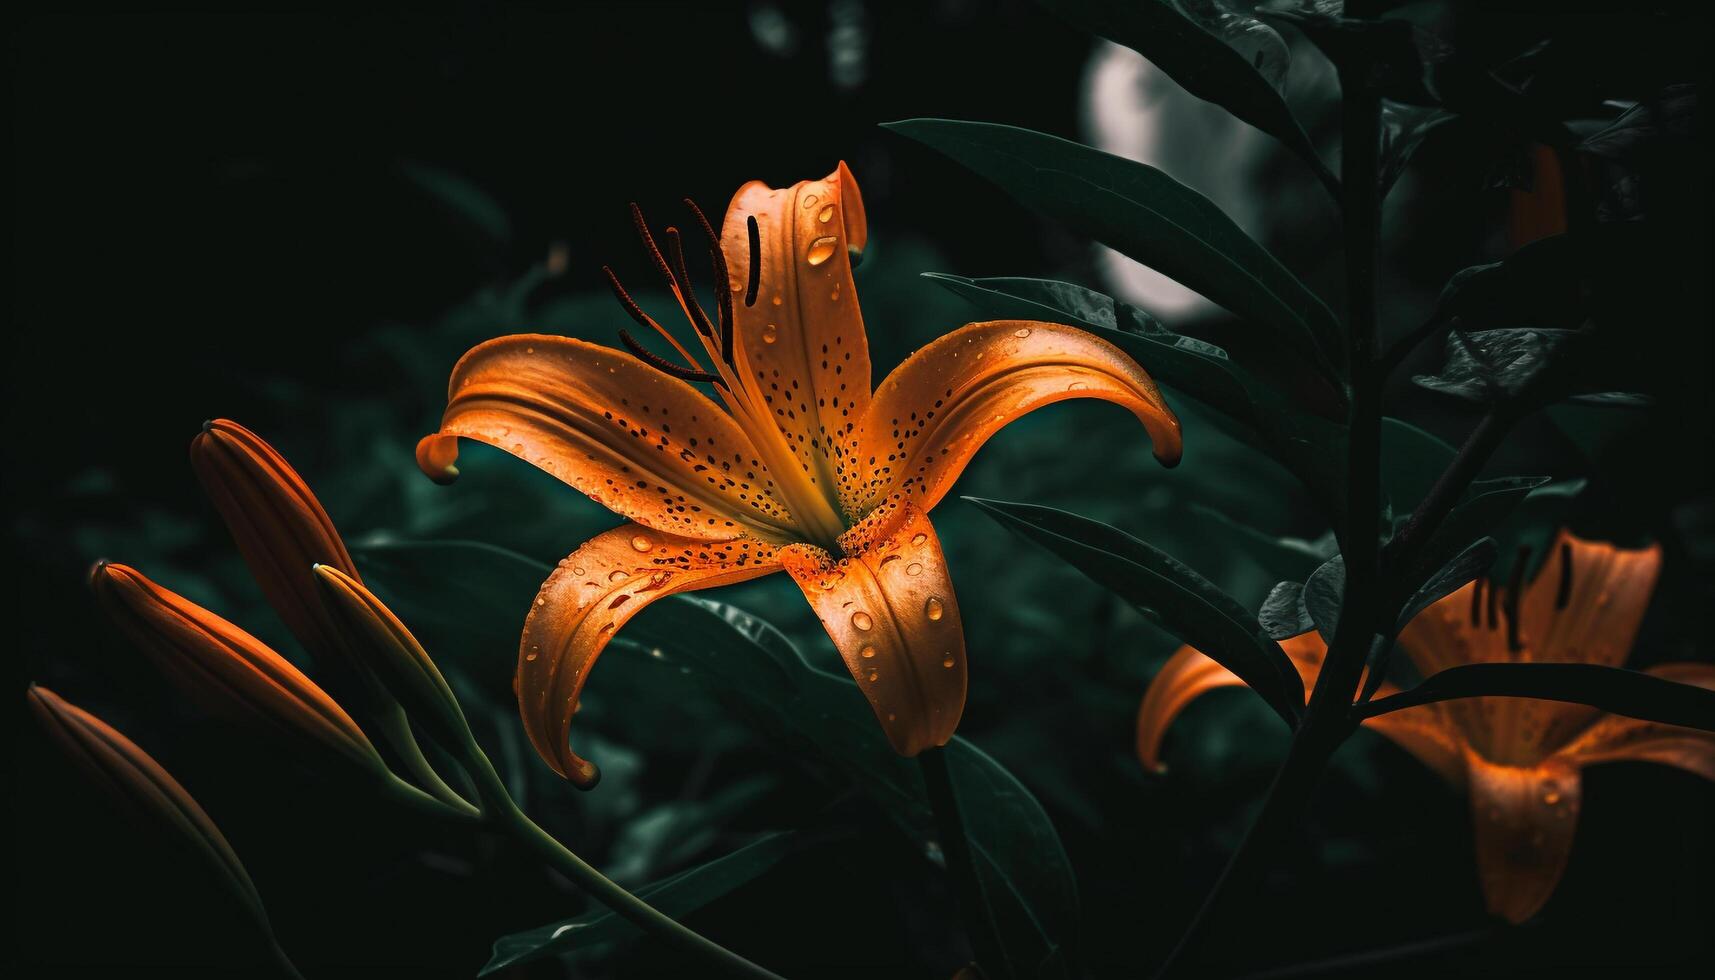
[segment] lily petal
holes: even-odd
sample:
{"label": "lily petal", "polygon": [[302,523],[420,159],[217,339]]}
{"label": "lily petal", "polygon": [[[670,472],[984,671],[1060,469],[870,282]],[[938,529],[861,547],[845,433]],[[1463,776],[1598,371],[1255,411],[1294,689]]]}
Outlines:
{"label": "lily petal", "polygon": [[635,524],[625,524],[594,537],[562,561],[543,585],[527,617],[521,639],[516,685],[525,731],[539,754],[555,771],[587,790],[599,780],[598,767],[572,752],[566,739],[580,692],[591,668],[612,637],[631,617],[656,600],[678,593],[748,580],[778,568],[774,546],[752,539],[715,542],[661,533]]}
{"label": "lily petal", "polygon": [[858,479],[850,457],[856,452],[855,429],[870,399],[871,367],[866,336],[852,275],[852,262],[867,242],[866,212],[855,180],[843,162],[826,178],[776,190],[754,180],[738,189],[726,213],[721,234],[733,296],[737,360],[742,382],[762,404],[749,406],[751,414],[770,422],[799,469],[792,477],[802,476],[834,513],[844,488]]}
{"label": "lily petal", "polygon": [[796,528],[751,440],[732,418],[690,385],[654,369],[629,354],[567,337],[513,334],[474,347],[454,367],[449,386],[449,401],[440,431],[424,438],[417,447],[417,461],[426,474],[443,483],[456,477],[457,436],[479,440],[523,458],[618,513],[656,531],[709,541],[733,540],[749,534],[784,539]]}
{"label": "lily petal", "polygon": [[1082,330],[1063,325],[1033,321],[995,321],[970,324],[940,337],[910,356],[883,381],[859,428],[863,481],[847,504],[848,510],[860,514],[895,492],[908,494],[917,507],[927,512],[946,494],[973,454],[996,431],[1030,411],[1065,399],[1091,397],[1116,403],[1132,411],[1148,430],[1156,457],[1167,466],[1177,463],[1181,452],[1180,426],[1149,375],[1116,347]]}
{"label": "lily petal", "polygon": [[1592,663],[1620,667],[1628,658],[1658,577],[1662,555],[1660,544],[1640,549],[1622,549],[1606,543],[1581,540],[1562,529],[1556,540],[1553,552],[1521,596],[1521,642],[1532,655],[1524,659]]}
{"label": "lily petal", "polygon": [[[1677,767],[1715,781],[1715,734],[1694,729],[1665,725],[1614,715],[1603,715],[1600,719],[1560,750],[1555,756],[1580,766],[1609,761],[1646,761]],[[1646,672],[1674,681],[1715,689],[1715,665],[1685,662],[1665,664],[1650,668]]]}
{"label": "lily petal", "polygon": [[[1171,656],[1150,683],[1137,715],[1136,746],[1141,763],[1149,770],[1160,773],[1167,771],[1159,756],[1160,744],[1167,728],[1188,703],[1211,689],[1244,685],[1242,679],[1188,644]],[[1464,780],[1464,765],[1461,747],[1435,704],[1394,712],[1364,721],[1364,726],[1390,739],[1456,786]],[[1280,641],[1280,645],[1300,675],[1308,698],[1322,667],[1327,648],[1319,633],[1312,631]],[[1385,682],[1378,690],[1379,697],[1398,690]]]}
{"label": "lily petal", "polygon": [[1545,904],[1563,875],[1574,835],[1581,799],[1581,782],[1577,768],[1564,760],[1554,758],[1538,766],[1522,767],[1496,765],[1471,752],[1466,755],[1478,866],[1488,911],[1516,924],[1526,921]]}
{"label": "lily petal", "polygon": [[907,757],[946,743],[953,736],[964,707],[967,685],[967,664],[961,620],[939,539],[923,511],[908,501],[889,501],[840,538],[845,557],[837,559],[814,545],[794,544],[780,550],[780,562],[801,588],[870,704],[896,753]]}

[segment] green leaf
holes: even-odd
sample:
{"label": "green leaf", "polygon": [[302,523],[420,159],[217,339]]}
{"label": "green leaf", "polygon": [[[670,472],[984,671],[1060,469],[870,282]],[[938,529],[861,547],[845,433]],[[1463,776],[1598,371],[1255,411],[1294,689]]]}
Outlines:
{"label": "green leaf", "polygon": [[1294,584],[1300,583],[1338,551],[1332,530],[1313,540],[1271,535],[1203,504],[1192,504],[1190,510],[1209,517],[1233,532],[1245,542],[1245,554],[1270,573]]}
{"label": "green leaf", "polygon": [[1222,348],[1168,330],[1146,312],[1079,285],[1057,281],[1007,277],[975,279],[928,272],[924,275],[968,301],[987,319],[1024,318],[1066,323],[1088,329],[1124,350],[1146,368],[1158,382],[1200,402],[1214,411],[1214,419],[1228,434],[1278,459],[1319,499],[1328,513],[1338,513],[1338,500],[1343,491],[1345,425],[1291,407],[1279,393],[1230,360]]}
{"label": "green leaf", "polygon": [[1304,703],[1302,681],[1290,660],[1251,614],[1232,598],[1191,569],[1162,552],[1112,526],[1048,507],[965,497],[1003,524],[1050,550],[1117,595],[1158,615],[1178,636],[1239,676],[1290,725],[1294,725]]}
{"label": "green leaf", "polygon": [[1550,482],[1548,477],[1506,477],[1473,481],[1466,490],[1459,503],[1454,506],[1423,550],[1419,568],[1429,568],[1478,539],[1490,534],[1530,495]]}
{"label": "green leaf", "polygon": [[[637,685],[638,696],[652,695],[665,701],[711,698],[766,743],[790,757],[832,771],[830,782],[839,787],[859,786],[926,854],[939,855],[938,835],[916,763],[893,753],[860,690],[844,671],[827,671],[767,623],[731,606],[695,596],[673,596],[654,603],[615,636],[603,662],[629,657],[629,669],[655,672],[658,683]],[[996,761],[963,738],[955,737],[944,750],[951,777],[968,806],[969,836],[975,861],[1015,961],[1046,965],[1035,974],[1046,979],[1064,975],[1066,952],[1074,945],[1079,919],[1077,884],[1057,831],[1032,794]],[[462,597],[447,597],[446,582],[488,602],[500,589],[522,589],[525,606],[551,567],[527,557],[477,542],[388,542],[381,550],[393,569],[411,568],[425,586],[440,576],[436,594],[448,608],[466,609]],[[646,704],[634,711],[659,710],[660,704]]]}
{"label": "green leaf", "polygon": [[508,247],[512,233],[510,222],[503,208],[488,194],[461,176],[436,166],[414,161],[402,161],[399,166],[406,178],[430,197],[451,216],[487,239],[490,246],[498,249]]}
{"label": "green leaf", "polygon": [[1530,405],[1541,404],[1565,393],[1560,383],[1548,388],[1545,373],[1575,357],[1581,335],[1573,330],[1493,329],[1469,334],[1455,330],[1448,335],[1446,361],[1439,375],[1415,375],[1413,381],[1420,386],[1463,400],[1481,404],[1514,403]]}
{"label": "green leaf", "polygon": [[1383,489],[1396,514],[1409,512],[1422,500],[1456,456],[1456,450],[1441,439],[1417,427],[1396,418],[1383,417],[1380,428],[1381,478]]}
{"label": "green leaf", "polygon": [[1304,584],[1302,599],[1307,614],[1327,643],[1332,644],[1338,625],[1346,579],[1343,556],[1336,555],[1316,570]]}
{"label": "green leaf", "polygon": [[1000,186],[1024,204],[1167,275],[1248,321],[1278,331],[1282,339],[1317,357],[1332,378],[1344,349],[1339,325],[1327,305],[1206,198],[1154,168],[1049,135],[1005,125],[937,119],[916,119],[884,124],[886,128],[932,147]]}
{"label": "green leaf", "polygon": [[1462,587],[1488,570],[1494,562],[1497,552],[1496,542],[1491,538],[1484,538],[1473,543],[1434,573],[1418,587],[1403,608],[1395,626],[1396,633],[1426,608]]}
{"label": "green leaf", "polygon": [[1257,618],[1264,631],[1274,640],[1281,641],[1314,630],[1316,626],[1304,603],[1304,585],[1296,581],[1281,581],[1275,585],[1260,607]]}
{"label": "green leaf", "polygon": [[[800,831],[771,833],[721,857],[635,890],[636,895],[673,919],[683,918],[768,872],[785,859],[805,847],[809,837]],[[634,939],[644,934],[635,924],[602,906],[582,916],[503,936],[495,941],[491,956],[478,975],[485,976],[505,968],[554,955],[621,940]]]}
{"label": "green leaf", "polygon": [[1327,168],[1277,90],[1245,56],[1162,0],[1040,0],[1043,4],[1080,28],[1138,51],[1192,95],[1226,109],[1236,117],[1275,138],[1308,164],[1335,197],[1339,197],[1338,181]]}
{"label": "green leaf", "polygon": [[1629,669],[1584,663],[1480,663],[1457,666],[1435,673],[1412,689],[1365,705],[1361,713],[1367,718],[1423,704],[1468,697],[1522,697],[1590,705],[1607,712],[1653,722],[1715,732],[1715,690],[1676,682]]}
{"label": "green leaf", "polygon": [[1385,197],[1402,174],[1412,158],[1430,134],[1458,117],[1441,109],[1383,100],[1381,106],[1381,142],[1378,178],[1380,194]]}

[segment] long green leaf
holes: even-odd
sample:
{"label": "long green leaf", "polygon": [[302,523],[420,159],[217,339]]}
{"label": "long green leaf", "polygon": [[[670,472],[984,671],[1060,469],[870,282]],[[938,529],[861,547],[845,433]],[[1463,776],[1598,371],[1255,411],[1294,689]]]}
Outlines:
{"label": "long green leaf", "polygon": [[885,124],[886,128],[930,146],[993,182],[1026,205],[1165,274],[1250,322],[1281,332],[1279,336],[1317,358],[1330,374],[1343,349],[1340,327],[1328,306],[1208,199],[1154,168],[1053,136],[1006,125],[938,119],[915,119]]}
{"label": "long green leaf", "polygon": [[1617,667],[1578,663],[1482,663],[1461,665],[1438,672],[1407,691],[1367,704],[1361,714],[1367,718],[1423,704],[1460,698],[1494,696],[1531,698],[1583,704],[1628,717],[1715,732],[1715,690],[1672,681],[1641,672]]}
{"label": "long green leaf", "polygon": [[1225,108],[1237,118],[1274,137],[1308,164],[1325,186],[1338,198],[1338,182],[1326,166],[1277,90],[1238,52],[1162,0],[1038,0],[1080,28],[1137,50],[1193,96]]}
{"label": "long green leaf", "polygon": [[1048,507],[966,497],[1001,522],[1058,555],[1093,580],[1131,602],[1154,610],[1179,636],[1244,680],[1290,725],[1295,723],[1304,702],[1302,681],[1285,654],[1250,613],[1204,577],[1160,551],[1112,526]]}
{"label": "long green leaf", "polygon": [[[760,838],[728,854],[636,890],[636,895],[672,918],[682,918],[758,878],[804,846],[808,836],[800,832],[775,832]],[[619,940],[635,938],[643,934],[639,927],[608,909],[599,908],[582,916],[503,936],[494,943],[491,957],[478,974],[482,977],[502,969],[549,956]]]}

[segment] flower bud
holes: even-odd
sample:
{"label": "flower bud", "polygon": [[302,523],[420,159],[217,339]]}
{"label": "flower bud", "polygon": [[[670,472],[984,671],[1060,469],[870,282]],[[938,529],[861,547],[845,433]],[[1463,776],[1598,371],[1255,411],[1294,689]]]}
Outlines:
{"label": "flower bud", "polygon": [[91,571],[91,586],[104,610],[187,694],[211,707],[320,750],[330,750],[365,769],[385,771],[384,764],[363,731],[332,698],[288,661],[236,625],[156,584],[128,566],[101,561]]}
{"label": "flower bud", "polygon": [[341,624],[350,652],[364,663],[378,680],[446,747],[454,751],[469,739],[469,728],[457,700],[438,668],[405,625],[356,578],[330,565],[316,565],[314,570],[332,614]]}
{"label": "flower bud", "polygon": [[99,785],[122,801],[155,819],[208,859],[225,885],[245,904],[265,929],[268,919],[251,879],[223,834],[189,793],[149,755],[114,728],[47,689],[32,684],[27,695],[32,710],[45,733]]}
{"label": "flower bud", "polygon": [[227,525],[263,594],[296,638],[320,661],[338,661],[343,656],[337,629],[324,607],[311,568],[318,563],[333,566],[358,579],[357,571],[337,529],[305,481],[278,452],[258,436],[237,423],[224,419],[207,422],[191,444],[191,462],[205,491]]}

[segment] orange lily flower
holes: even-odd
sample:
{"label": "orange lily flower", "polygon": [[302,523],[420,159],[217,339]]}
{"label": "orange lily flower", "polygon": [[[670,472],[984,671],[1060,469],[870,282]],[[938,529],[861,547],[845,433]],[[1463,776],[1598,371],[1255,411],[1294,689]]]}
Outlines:
{"label": "orange lily flower", "polygon": [[[521,712],[532,744],[554,769],[587,789],[598,770],[568,748],[568,730],[586,675],[616,630],[650,602],[675,593],[735,583],[784,568],[815,609],[897,753],[910,756],[949,740],[962,712],[967,681],[963,636],[949,573],[927,512],[944,496],[978,447],[1008,421],[1063,398],[1092,397],[1118,403],[1140,418],[1162,463],[1175,463],[1182,449],[1178,423],[1147,373],[1114,346],[1070,326],[1029,321],[973,323],[934,340],[895,369],[872,394],[870,358],[851,271],[868,238],[863,202],[844,163],[825,178],[775,190],[753,180],[735,193],[718,236],[691,204],[710,246],[718,304],[712,318],[701,309],[689,282],[677,229],[665,230],[665,256],[634,209],[644,243],[713,365],[710,372],[610,281],[633,319],[665,336],[689,366],[666,361],[621,332],[630,353],[559,336],[517,335],[490,340],[467,353],[453,370],[442,428],[420,442],[416,456],[425,473],[443,482],[456,476],[457,436],[484,441],[533,463],[629,520],[573,551],[545,582],[524,624],[517,675]],[[725,408],[708,398],[694,383],[712,384]]]}
{"label": "orange lily flower", "polygon": [[[1564,872],[1580,806],[1582,767],[1604,761],[1637,760],[1676,766],[1715,781],[1715,734],[1608,714],[1586,705],[1526,698],[1480,697],[1425,704],[1369,718],[1362,724],[1395,742],[1470,797],[1481,883],[1489,911],[1516,924],[1530,918],[1547,902]],[[1398,641],[1424,677],[1461,664],[1501,662],[1578,662],[1620,667],[1631,648],[1659,572],[1661,548],[1627,549],[1579,539],[1564,530],[1535,581],[1505,589],[1474,581],[1424,610],[1403,629]],[[1243,682],[1189,645],[1171,657],[1147,690],[1137,720],[1137,749],[1145,767],[1161,772],[1158,750],[1164,731],[1184,705],[1206,690]],[[1281,643],[1310,690],[1321,668],[1327,646],[1314,631]],[[1684,662],[1657,665],[1646,672],[1679,682],[1715,688],[1715,665]],[[1377,697],[1397,692],[1392,685],[1382,684]]]}

